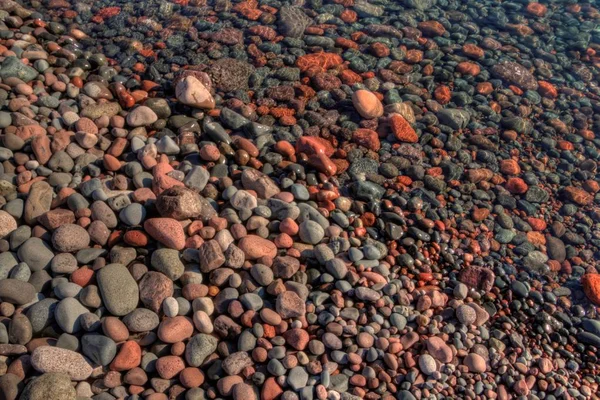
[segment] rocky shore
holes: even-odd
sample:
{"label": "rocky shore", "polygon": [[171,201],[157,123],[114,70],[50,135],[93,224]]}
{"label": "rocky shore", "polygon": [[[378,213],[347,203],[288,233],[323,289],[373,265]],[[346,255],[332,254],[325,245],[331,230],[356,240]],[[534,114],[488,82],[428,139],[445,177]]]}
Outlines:
{"label": "rocky shore", "polygon": [[181,400],[227,399],[242,400],[598,399],[600,341],[600,186],[598,173],[600,117],[599,69],[600,15],[593,2],[552,1],[340,0],[13,1],[0,0],[0,400]]}

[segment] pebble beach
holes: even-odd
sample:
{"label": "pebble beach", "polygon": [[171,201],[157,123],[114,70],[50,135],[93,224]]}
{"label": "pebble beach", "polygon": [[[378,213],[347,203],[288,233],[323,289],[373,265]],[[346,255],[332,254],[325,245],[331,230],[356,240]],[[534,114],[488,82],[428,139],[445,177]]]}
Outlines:
{"label": "pebble beach", "polygon": [[0,0],[0,400],[485,400],[594,400],[600,398],[600,117],[600,4],[595,1],[464,0]]}

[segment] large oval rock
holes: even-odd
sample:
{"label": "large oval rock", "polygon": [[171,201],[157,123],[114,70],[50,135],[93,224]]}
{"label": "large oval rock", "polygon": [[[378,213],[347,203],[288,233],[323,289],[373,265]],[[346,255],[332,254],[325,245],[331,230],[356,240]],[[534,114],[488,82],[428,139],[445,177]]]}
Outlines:
{"label": "large oval rock", "polygon": [[92,366],[88,363],[82,355],[74,351],[57,347],[45,346],[40,346],[35,349],[31,356],[31,365],[38,371],[44,373],[63,373],[68,375],[72,380],[79,381],[87,379],[91,374],[93,370]]}
{"label": "large oval rock", "polygon": [[369,119],[373,119],[382,116],[384,111],[383,106],[380,100],[371,92],[367,90],[359,90],[353,93],[352,100],[353,104],[358,113],[364,118]]}
{"label": "large oval rock", "polygon": [[256,235],[247,235],[240,240],[238,246],[244,253],[247,259],[255,260],[261,257],[267,257],[274,258],[277,254],[277,249],[274,243],[268,240]]}
{"label": "large oval rock", "polygon": [[135,309],[139,301],[139,294],[138,285],[126,267],[121,264],[109,264],[99,270],[97,274],[97,280],[101,295],[105,306],[110,313],[117,316],[123,316],[129,313]]}
{"label": "large oval rock", "polygon": [[65,224],[56,229],[53,233],[52,240],[53,247],[60,252],[68,253],[77,251],[88,247],[90,242],[90,237],[87,231],[81,226],[74,224]]}
{"label": "large oval rock", "polygon": [[36,293],[35,287],[30,283],[15,279],[4,279],[0,281],[0,301],[6,302],[17,305],[25,304],[33,301]]}

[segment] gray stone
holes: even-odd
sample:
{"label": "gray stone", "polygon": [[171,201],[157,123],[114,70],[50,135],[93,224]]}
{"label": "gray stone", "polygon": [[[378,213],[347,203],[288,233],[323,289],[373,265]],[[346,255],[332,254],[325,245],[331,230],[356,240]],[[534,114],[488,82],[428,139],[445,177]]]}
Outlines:
{"label": "gray stone", "polygon": [[82,352],[95,363],[102,366],[108,365],[115,358],[117,351],[116,343],[108,337],[98,334],[87,334],[82,337],[81,342]]}
{"label": "gray stone", "polygon": [[120,264],[109,264],[100,269],[97,273],[97,280],[101,295],[105,306],[110,313],[117,316],[123,316],[131,312],[137,307],[139,300],[139,296],[138,285],[126,267]]}
{"label": "gray stone", "polygon": [[199,367],[207,357],[216,351],[218,342],[216,338],[212,336],[200,333],[192,337],[186,346],[185,357],[188,364],[193,367]]}
{"label": "gray stone", "polygon": [[65,298],[59,302],[55,308],[54,315],[56,322],[63,331],[70,334],[78,332],[81,330],[81,316],[89,311],[74,298]]}
{"label": "gray stone", "polygon": [[10,56],[5,58],[0,69],[0,77],[4,80],[8,79],[13,77],[18,78],[27,83],[33,80],[38,76],[38,72],[33,68],[22,63],[16,56]]}
{"label": "gray stone", "polygon": [[54,255],[49,245],[39,238],[35,237],[32,237],[25,242],[19,249],[17,253],[20,260],[26,263],[32,271],[39,271],[49,267]]}

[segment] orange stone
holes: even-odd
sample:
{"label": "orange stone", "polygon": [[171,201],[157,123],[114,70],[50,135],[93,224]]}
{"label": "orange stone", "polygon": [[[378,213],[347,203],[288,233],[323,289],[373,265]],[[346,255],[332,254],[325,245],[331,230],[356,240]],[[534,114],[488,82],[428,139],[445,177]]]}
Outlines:
{"label": "orange stone", "polygon": [[528,224],[531,226],[534,231],[542,231],[546,229],[547,225],[545,221],[539,218],[529,217],[527,220]]}
{"label": "orange stone", "polygon": [[582,189],[577,187],[571,186],[567,186],[563,191],[564,195],[566,199],[581,206],[589,205],[593,200],[593,196]]}
{"label": "orange stone", "polygon": [[469,57],[477,59],[478,58],[483,58],[484,56],[484,50],[476,45],[474,44],[468,43],[464,45],[463,46],[462,51]]}
{"label": "orange stone", "polygon": [[480,222],[484,220],[489,216],[490,212],[490,210],[486,208],[476,208],[472,213],[472,219],[476,222]]}
{"label": "orange stone", "polygon": [[584,292],[590,301],[597,305],[600,305],[600,274],[590,273],[592,274],[585,274],[581,280]]}
{"label": "orange stone", "polygon": [[434,92],[434,96],[437,101],[441,104],[444,105],[450,102],[451,98],[451,92],[449,87],[444,85],[441,85],[436,88]]}
{"label": "orange stone", "polygon": [[519,175],[521,171],[521,169],[517,161],[512,159],[508,159],[506,160],[502,160],[500,163],[500,170],[503,174],[508,175]]}
{"label": "orange stone", "polygon": [[423,21],[418,24],[418,29],[422,31],[424,35],[430,37],[434,37],[443,35],[446,31],[443,25],[437,21],[432,20],[428,21]]}
{"label": "orange stone", "polygon": [[532,231],[528,231],[527,234],[528,241],[535,245],[545,245],[546,243],[546,239],[544,235],[540,232]]}
{"label": "orange stone", "polygon": [[472,62],[465,61],[460,63],[456,66],[456,71],[464,75],[476,76],[480,73],[481,69],[479,65]]}
{"label": "orange stone", "polygon": [[126,371],[134,368],[141,364],[141,349],[138,343],[134,341],[126,341],[120,348],[119,352],[110,365],[110,370],[115,371]]}
{"label": "orange stone", "polygon": [[477,93],[484,95],[488,95],[493,92],[493,85],[489,82],[482,82],[477,84],[476,89]]}
{"label": "orange stone", "polygon": [[307,161],[309,165],[321,172],[329,176],[335,175],[337,171],[337,167],[327,155],[322,153],[317,153],[312,155],[311,155]]}
{"label": "orange stone", "polygon": [[529,3],[526,8],[526,11],[533,16],[542,17],[546,14],[547,10],[547,8],[545,5],[535,2],[531,3]]}
{"label": "orange stone", "polygon": [[300,153],[304,153],[308,155],[323,153],[329,157],[332,156],[335,151],[331,143],[324,139],[320,137],[307,136],[303,136],[297,140],[296,145],[296,152]]}
{"label": "orange stone", "polygon": [[555,86],[550,83],[546,81],[538,81],[538,92],[543,96],[549,98],[554,98],[558,97],[558,92]]}
{"label": "orange stone", "polygon": [[525,193],[528,189],[528,185],[520,178],[509,178],[506,184],[506,189],[513,194],[521,194]]}
{"label": "orange stone", "polygon": [[590,179],[588,180],[586,180],[583,184],[583,188],[587,191],[594,194],[600,191],[600,185],[597,181]]}

